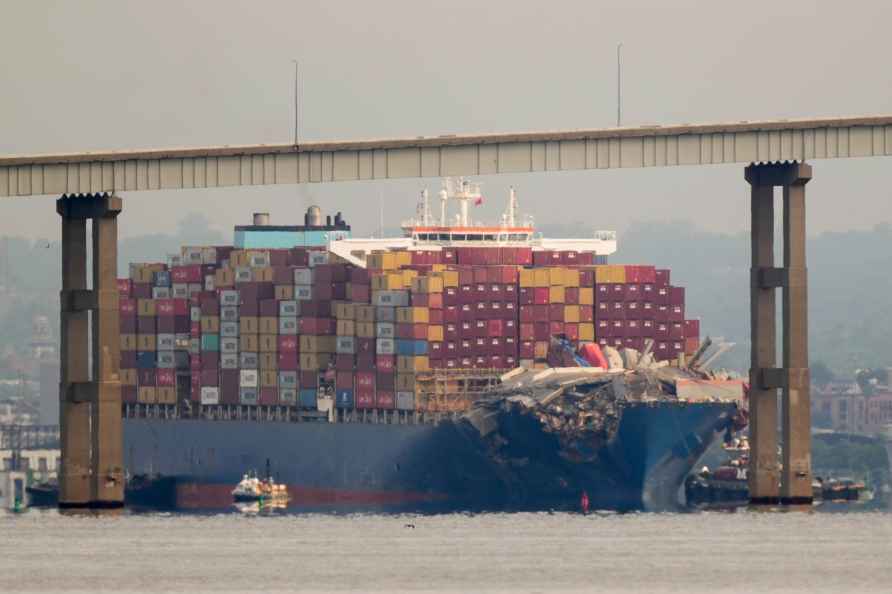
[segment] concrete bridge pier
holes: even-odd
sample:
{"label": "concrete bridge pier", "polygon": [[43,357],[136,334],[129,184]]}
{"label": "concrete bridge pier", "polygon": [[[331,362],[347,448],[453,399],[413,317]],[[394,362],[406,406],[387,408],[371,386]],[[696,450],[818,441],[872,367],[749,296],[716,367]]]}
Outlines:
{"label": "concrete bridge pier", "polygon": [[[61,508],[110,508],[123,506],[125,477],[123,473],[118,296],[116,284],[117,262],[117,217],[122,207],[122,199],[106,194],[63,195],[57,202],[57,211],[62,219],[62,289],[61,293],[60,414],[62,465],[59,479],[60,487],[59,504]],[[87,289],[87,219],[92,220],[92,289]]]}
{"label": "concrete bridge pier", "polygon": [[[807,278],[805,262],[805,186],[812,177],[811,167],[806,163],[753,164],[746,168],[745,177],[751,187],[752,226],[751,313],[750,426],[751,440],[749,479],[750,501],[754,504],[796,504],[811,503],[810,404],[807,338]],[[774,266],[774,189],[777,185],[783,188],[783,267]],[[783,367],[776,367],[776,310],[775,291],[778,287],[783,290],[782,310],[783,318]],[[783,439],[782,466],[778,459],[778,389],[782,392],[781,406]]]}

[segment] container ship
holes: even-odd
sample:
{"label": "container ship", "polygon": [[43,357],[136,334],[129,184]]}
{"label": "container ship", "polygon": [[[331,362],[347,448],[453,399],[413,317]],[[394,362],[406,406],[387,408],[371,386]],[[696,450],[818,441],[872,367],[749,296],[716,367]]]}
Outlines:
{"label": "container ship", "polygon": [[701,453],[731,425],[738,403],[711,398],[677,399],[627,398],[605,418],[612,430],[595,441],[569,443],[546,427],[541,414],[523,414],[515,406],[496,406],[503,375],[517,369],[545,371],[557,365],[551,345],[557,335],[574,349],[589,344],[620,351],[647,351],[655,364],[693,354],[699,347],[699,321],[685,318],[684,288],[671,285],[669,270],[606,263],[616,249],[616,233],[599,231],[584,239],[548,239],[536,232],[531,217],[520,217],[514,190],[499,224],[485,225],[472,221],[470,211],[483,200],[479,186],[461,178],[443,182],[436,216],[427,191],[421,193],[415,217],[403,223],[401,238],[355,238],[341,213],[324,217],[319,207],[309,207],[302,225],[271,225],[268,214],[255,213],[252,225],[236,226],[233,246],[187,246],[164,262],[130,264],[129,278],[119,279],[125,467],[129,476],[154,477],[163,488],[154,501],[171,507],[209,509],[231,506],[233,488],[246,473],[268,466],[277,482],[287,487],[291,507],[311,509],[551,509],[575,505],[582,491],[598,507],[629,509],[655,504],[672,497]]}

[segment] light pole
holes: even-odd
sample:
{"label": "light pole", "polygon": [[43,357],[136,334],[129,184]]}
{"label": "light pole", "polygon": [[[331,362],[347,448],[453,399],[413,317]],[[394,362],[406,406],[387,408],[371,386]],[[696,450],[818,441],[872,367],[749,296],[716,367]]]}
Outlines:
{"label": "light pole", "polygon": [[616,123],[617,127],[621,127],[621,75],[622,71],[621,64],[621,50],[623,45],[621,41],[616,47],[617,65],[617,121]]}
{"label": "light pole", "polygon": [[292,61],[294,65],[294,143],[297,147],[299,138],[299,62],[293,59]]}

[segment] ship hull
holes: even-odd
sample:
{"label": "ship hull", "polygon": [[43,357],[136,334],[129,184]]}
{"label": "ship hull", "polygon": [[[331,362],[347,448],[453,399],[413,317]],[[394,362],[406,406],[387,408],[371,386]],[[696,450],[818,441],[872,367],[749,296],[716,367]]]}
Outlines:
{"label": "ship hull", "polygon": [[737,408],[734,404],[673,402],[625,406],[617,432],[609,442],[575,459],[562,450],[557,436],[546,432],[528,415],[506,414],[499,419],[499,431],[509,446],[496,453],[467,421],[443,422],[437,425],[405,425],[354,423],[283,423],[251,421],[124,419],[125,464],[129,473],[163,476],[169,492],[162,499],[186,509],[219,509],[233,506],[232,489],[247,471],[269,467],[277,482],[287,485],[291,508],[298,510],[454,511],[578,509],[581,494],[586,491],[593,509],[658,509],[676,505],[679,487],[697,460],[727,425]]}

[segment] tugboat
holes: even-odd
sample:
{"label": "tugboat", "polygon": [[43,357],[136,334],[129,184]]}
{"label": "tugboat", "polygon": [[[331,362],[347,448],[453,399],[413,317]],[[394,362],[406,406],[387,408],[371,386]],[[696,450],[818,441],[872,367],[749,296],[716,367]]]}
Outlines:
{"label": "tugboat", "polygon": [[269,461],[267,461],[267,469],[266,478],[260,479],[254,471],[249,472],[244,474],[242,479],[232,492],[235,503],[269,503],[282,504],[287,503],[289,497],[286,486],[282,484],[277,484],[270,474],[269,469]]}

